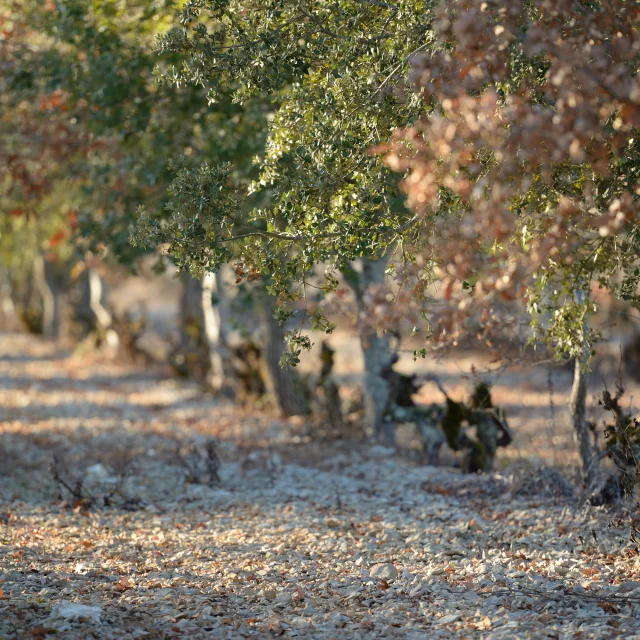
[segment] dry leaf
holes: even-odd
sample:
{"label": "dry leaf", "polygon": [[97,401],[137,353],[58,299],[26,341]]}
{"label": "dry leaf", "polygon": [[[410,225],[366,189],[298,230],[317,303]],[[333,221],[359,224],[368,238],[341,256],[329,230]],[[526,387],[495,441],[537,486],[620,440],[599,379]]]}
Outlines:
{"label": "dry leaf", "polygon": [[492,628],[492,624],[491,619],[488,617],[490,616],[486,616],[478,623],[477,628],[483,630],[489,630]]}
{"label": "dry leaf", "polygon": [[620,612],[619,611],[618,607],[614,604],[610,602],[604,601],[600,602],[596,604],[607,613],[613,614],[617,614]]}

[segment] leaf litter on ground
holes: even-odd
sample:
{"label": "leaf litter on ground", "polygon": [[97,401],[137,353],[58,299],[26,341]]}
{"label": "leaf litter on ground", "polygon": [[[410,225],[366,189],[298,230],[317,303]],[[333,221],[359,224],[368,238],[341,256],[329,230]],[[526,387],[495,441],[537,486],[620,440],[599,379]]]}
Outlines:
{"label": "leaf litter on ground", "polygon": [[[279,636],[305,638],[465,638],[481,633],[487,637],[627,638],[640,634],[640,560],[628,528],[600,509],[581,505],[563,483],[554,493],[551,474],[538,484],[504,474],[466,476],[453,469],[420,466],[359,442],[293,445],[285,424],[273,430],[274,419],[203,397],[193,386],[121,364],[72,360],[32,337],[0,336],[0,472],[0,637],[131,638],[227,638]],[[63,496],[47,468],[54,454],[72,489],[79,478],[94,496],[118,484],[123,502],[83,504]],[[206,476],[211,437],[217,444],[216,481]],[[125,501],[136,499],[133,509],[124,509]]]}

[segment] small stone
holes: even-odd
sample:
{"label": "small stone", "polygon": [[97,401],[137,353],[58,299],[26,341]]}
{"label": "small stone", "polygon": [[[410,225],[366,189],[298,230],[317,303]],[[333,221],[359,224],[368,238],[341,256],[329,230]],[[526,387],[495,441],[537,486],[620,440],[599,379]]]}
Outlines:
{"label": "small stone", "polygon": [[471,519],[468,524],[468,528],[473,531],[482,531],[485,525],[484,521],[481,518],[477,517],[472,519]]}
{"label": "small stone", "polygon": [[52,611],[51,616],[51,620],[58,619],[85,621],[99,624],[102,613],[102,609],[98,606],[89,606],[71,602],[61,601]]}
{"label": "small stone", "polygon": [[460,615],[458,614],[449,614],[438,620],[438,624],[449,624],[455,622],[460,619]]}
{"label": "small stone", "polygon": [[277,593],[275,589],[266,589],[263,591],[263,595],[266,600],[271,601],[275,600]]}
{"label": "small stone", "polygon": [[383,564],[379,564],[372,567],[370,571],[370,574],[372,578],[385,581],[394,580],[398,577],[398,572],[394,565],[390,563]]}
{"label": "small stone", "polygon": [[395,448],[385,447],[381,445],[376,445],[369,448],[369,454],[373,457],[392,457],[395,453]]}

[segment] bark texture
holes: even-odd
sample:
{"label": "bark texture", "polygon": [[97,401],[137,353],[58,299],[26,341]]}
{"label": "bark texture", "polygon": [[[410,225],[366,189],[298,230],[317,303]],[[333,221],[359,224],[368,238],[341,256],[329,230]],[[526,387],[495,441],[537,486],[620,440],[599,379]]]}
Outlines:
{"label": "bark texture", "polygon": [[207,274],[199,281],[186,272],[183,276],[183,290],[180,305],[181,329],[180,347],[189,374],[205,378],[213,390],[234,392],[236,378],[228,345],[225,327],[223,286],[217,274]]}
{"label": "bark texture", "polygon": [[586,405],[588,376],[583,359],[576,358],[575,363],[573,383],[570,398],[570,408],[575,441],[579,451],[582,465],[583,479],[585,487],[588,491],[592,487],[596,479],[596,468],[591,439],[591,435],[586,413]]}
{"label": "bark texture", "polygon": [[364,383],[365,427],[383,444],[393,446],[395,442],[395,431],[393,422],[383,420],[390,397],[390,385],[388,371],[394,361],[389,335],[381,335],[367,322],[370,312],[366,300],[366,294],[370,287],[382,282],[389,261],[383,257],[378,260],[363,259],[361,271],[348,273],[347,280],[355,293],[358,316],[357,322],[364,363]]}
{"label": "bark texture", "polygon": [[226,327],[228,321],[224,293],[224,287],[220,275],[216,273],[209,273],[201,280],[201,304],[203,325],[205,341],[208,351],[210,368],[208,376],[209,382],[212,388],[217,391],[237,392],[237,380],[234,370]]}
{"label": "bark texture", "polygon": [[[569,401],[575,442],[576,442],[581,460],[584,486],[588,492],[592,489],[597,478],[597,468],[592,445],[590,429],[587,417],[586,403],[588,380],[588,366],[590,351],[587,339],[588,326],[586,320],[583,327],[584,343],[582,357],[575,359],[573,383]],[[585,299],[584,282],[575,291],[575,299],[578,304],[583,304]]]}
{"label": "bark texture", "polygon": [[280,412],[285,417],[297,415],[305,415],[308,411],[295,370],[281,367],[279,363],[285,344],[285,330],[276,320],[273,316],[275,308],[275,299],[265,293],[260,295],[259,310],[262,333],[262,341],[263,377],[268,391]]}
{"label": "bark texture", "polygon": [[42,335],[48,338],[55,339],[60,338],[61,328],[62,304],[62,295],[59,289],[55,272],[55,263],[46,259],[41,254],[37,254],[34,260],[34,268],[33,273],[35,290],[40,298],[42,313]]}

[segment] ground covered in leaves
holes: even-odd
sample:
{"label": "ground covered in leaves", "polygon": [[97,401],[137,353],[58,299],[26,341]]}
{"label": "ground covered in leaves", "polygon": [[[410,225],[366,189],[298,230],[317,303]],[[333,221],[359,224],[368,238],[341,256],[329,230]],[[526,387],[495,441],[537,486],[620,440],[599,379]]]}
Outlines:
{"label": "ground covered in leaves", "polygon": [[540,471],[522,464],[492,476],[470,477],[449,468],[426,467],[383,448],[354,442],[318,443],[299,436],[300,424],[285,423],[204,397],[195,387],[171,379],[158,371],[71,357],[51,345],[21,335],[3,335],[0,344],[0,638],[197,638],[288,637],[311,638],[515,638],[628,638],[640,633],[640,571],[632,520],[580,504],[571,487],[555,470]]}

